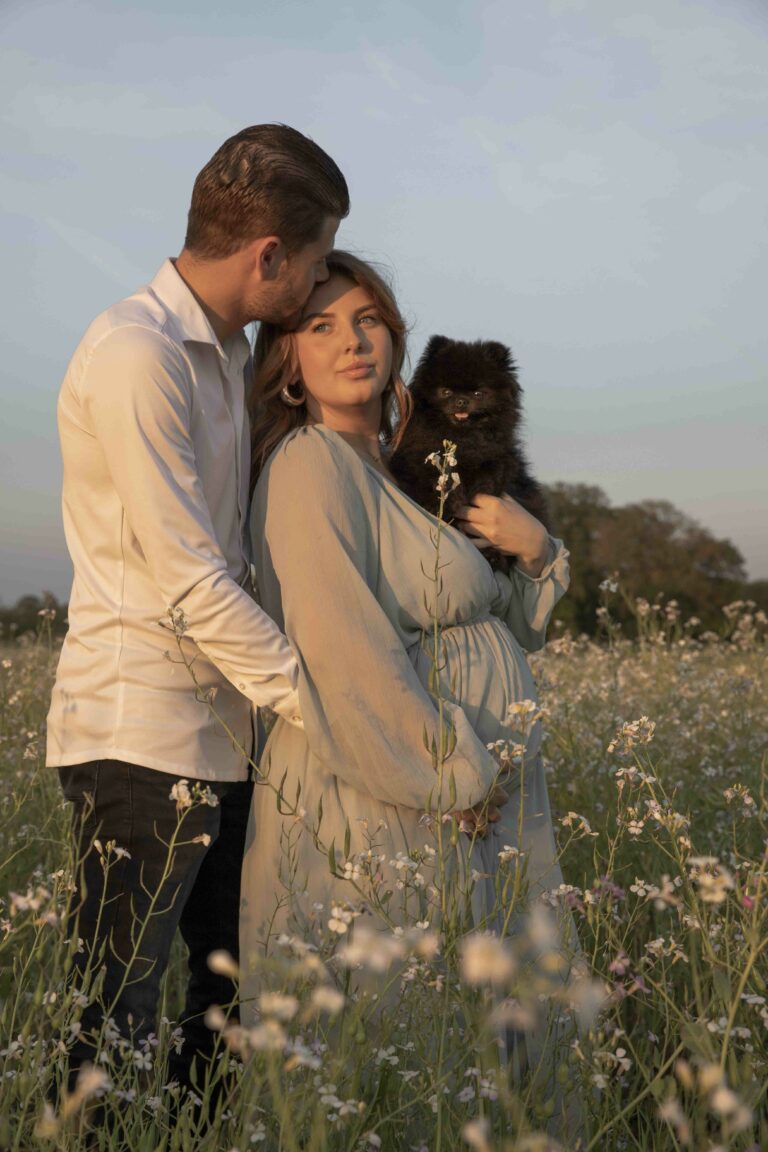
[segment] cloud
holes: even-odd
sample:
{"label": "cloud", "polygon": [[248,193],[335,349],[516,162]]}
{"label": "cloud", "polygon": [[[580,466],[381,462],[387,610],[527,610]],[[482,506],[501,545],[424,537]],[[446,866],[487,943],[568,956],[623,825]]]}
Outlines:
{"label": "cloud", "polygon": [[374,50],[369,47],[363,52],[363,61],[367,66],[382,82],[388,88],[410,103],[418,105],[428,105],[430,100],[425,91],[425,86],[419,74],[405,69],[391,58],[379,50]]}
{"label": "cloud", "polygon": [[6,107],[5,122],[25,127],[26,132],[39,133],[45,139],[62,132],[74,133],[79,137],[102,136],[148,141],[188,135],[198,138],[209,133],[223,138],[237,129],[231,120],[209,104],[203,103],[173,105],[167,102],[167,95],[159,89],[148,86],[132,89],[122,84],[99,83],[50,87],[40,86],[39,81],[21,88]]}
{"label": "cloud", "polygon": [[751,195],[751,190],[745,185],[739,181],[729,180],[715,186],[698,199],[695,206],[697,211],[702,214],[716,214],[727,210],[735,206],[743,197]]}
{"label": "cloud", "polygon": [[94,266],[118,286],[123,292],[126,284],[139,285],[145,278],[138,266],[133,264],[122,249],[85,229],[65,222],[49,215],[44,217],[44,222],[62,241],[84,261]]}

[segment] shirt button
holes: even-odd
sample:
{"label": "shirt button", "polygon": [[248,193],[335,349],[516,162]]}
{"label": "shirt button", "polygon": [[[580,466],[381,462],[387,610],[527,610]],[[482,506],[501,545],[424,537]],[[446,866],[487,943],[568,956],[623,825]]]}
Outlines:
{"label": "shirt button", "polygon": [[246,687],[246,686],[243,682],[239,683],[238,687],[241,691],[245,691]]}

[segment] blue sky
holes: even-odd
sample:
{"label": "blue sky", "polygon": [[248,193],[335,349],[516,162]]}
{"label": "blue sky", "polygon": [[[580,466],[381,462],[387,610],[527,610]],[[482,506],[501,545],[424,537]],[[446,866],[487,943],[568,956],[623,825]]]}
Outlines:
{"label": "blue sky", "polygon": [[151,278],[164,258],[180,251],[193,178],[223,139],[251,122],[286,121],[311,135],[337,159],[349,180],[353,209],[338,241],[390,266],[413,329],[413,360],[431,333],[500,339],[513,347],[525,389],[529,451],[541,479],[600,484],[615,503],[665,497],[742,550],[752,577],[768,577],[768,332],[764,306],[768,224],[768,11],[759,0],[525,0],[320,5],[312,0],[131,3],[114,0],[4,0],[0,6],[0,250],[4,306],[0,451],[0,601],[48,588],[66,599],[70,576],[59,513],[60,464],[55,426],[55,397],[69,357],[92,316]]}

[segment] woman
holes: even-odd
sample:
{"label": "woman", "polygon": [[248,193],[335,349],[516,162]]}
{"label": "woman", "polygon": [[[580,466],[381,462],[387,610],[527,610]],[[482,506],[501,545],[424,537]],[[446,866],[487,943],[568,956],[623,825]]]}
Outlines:
{"label": "woman", "polygon": [[[567,552],[514,501],[486,497],[466,513],[466,533],[445,525],[439,538],[440,706],[432,693],[434,664],[425,641],[434,631],[436,521],[398,489],[387,470],[386,444],[408,411],[400,376],[405,350],[405,327],[389,288],[372,268],[349,254],[335,251],[328,260],[330,278],[311,295],[295,334],[262,328],[256,350],[257,389],[261,407],[255,423],[254,464],[258,476],[250,518],[260,603],[285,630],[298,656],[302,729],[278,718],[259,766],[268,786],[256,787],[243,878],[241,957],[245,969],[283,931],[306,939],[343,933],[363,903],[384,923],[436,919],[446,911],[446,894],[429,863],[437,839],[451,826],[436,817],[455,810],[465,830],[448,866],[457,891],[468,883],[475,927],[498,927],[495,875],[516,847],[525,853],[529,890],[557,887],[560,880],[536,727],[529,736],[523,779],[507,796],[493,792],[500,769],[486,745],[511,737],[506,721],[509,704],[536,698],[524,651],[542,647],[547,620],[568,582]],[[509,576],[492,571],[471,537],[521,557]],[[434,767],[442,722],[447,752],[442,772]],[[413,850],[424,863],[419,882],[406,858]],[[385,907],[377,906],[377,895],[387,887],[396,893]]]}

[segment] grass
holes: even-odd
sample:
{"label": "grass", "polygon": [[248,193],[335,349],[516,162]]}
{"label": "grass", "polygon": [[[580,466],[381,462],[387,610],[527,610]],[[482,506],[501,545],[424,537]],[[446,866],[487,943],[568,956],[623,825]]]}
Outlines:
{"label": "grass", "polygon": [[[404,930],[368,938],[356,922],[309,940],[285,939],[268,966],[269,985],[256,1026],[239,1028],[212,1014],[222,1051],[212,1077],[223,1085],[213,1126],[202,1125],[193,1101],[177,1107],[164,1070],[181,1001],[184,955],[179,947],[168,972],[157,1035],[140,1047],[104,1031],[102,1062],[72,1097],[62,1091],[66,1054],[86,996],[98,995],[98,983],[77,989],[68,978],[77,938],[70,934],[74,884],[68,818],[55,773],[43,768],[43,728],[57,652],[45,634],[4,647],[0,672],[0,1146],[4,1149],[173,1149],[364,1150],[543,1149],[557,1147],[550,1118],[564,1099],[579,1099],[584,1118],[582,1146],[594,1150],[754,1150],[768,1148],[768,918],[766,756],[766,621],[747,603],[726,609],[721,634],[696,635],[696,626],[679,621],[675,605],[636,603],[640,639],[629,642],[611,625],[609,585],[601,641],[558,636],[532,661],[546,718],[544,749],[565,884],[546,898],[550,911],[573,915],[588,970],[563,996],[551,973],[558,960],[549,922],[535,917],[509,940],[467,935],[467,923],[406,924]],[[554,1068],[555,1089],[517,1075],[496,1042],[505,1022],[519,1028],[543,1005],[580,1028]],[[409,885],[430,863],[416,853],[395,872]],[[511,909],[521,886],[510,883],[499,890]],[[88,1131],[93,1106],[103,1108],[107,1122]],[[561,1147],[575,1148],[576,1128],[560,1132]],[[205,1105],[214,1091],[210,1081],[198,1089]],[[519,876],[520,861],[509,859],[507,878]]]}

